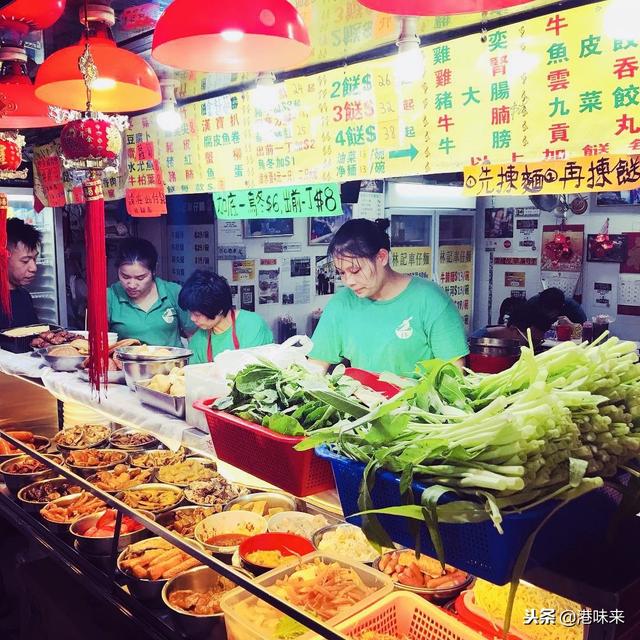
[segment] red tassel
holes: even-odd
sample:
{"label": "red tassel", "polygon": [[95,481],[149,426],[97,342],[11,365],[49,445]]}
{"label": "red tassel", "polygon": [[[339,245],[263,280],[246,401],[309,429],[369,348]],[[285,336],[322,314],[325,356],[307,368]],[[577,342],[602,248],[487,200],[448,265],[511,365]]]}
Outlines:
{"label": "red tassel", "polygon": [[86,202],[85,241],[86,254],[88,299],[89,361],[89,378],[92,387],[99,393],[101,388],[107,386],[108,366],[108,327],[106,293],[107,285],[105,235],[105,212],[100,172],[91,172],[82,185]]}
{"label": "red tassel", "polygon": [[12,317],[11,300],[10,287],[8,271],[8,262],[9,254],[8,254],[6,221],[7,221],[8,200],[6,194],[0,192],[0,310],[5,317],[10,321]]}

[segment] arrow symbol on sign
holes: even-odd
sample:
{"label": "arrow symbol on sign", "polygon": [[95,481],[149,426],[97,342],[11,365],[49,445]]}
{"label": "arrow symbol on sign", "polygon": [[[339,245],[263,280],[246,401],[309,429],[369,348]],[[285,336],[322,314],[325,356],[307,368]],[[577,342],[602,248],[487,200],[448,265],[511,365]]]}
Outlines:
{"label": "arrow symbol on sign", "polygon": [[389,158],[391,159],[408,157],[413,161],[418,154],[418,149],[412,144],[409,148],[405,149],[395,150],[389,152]]}

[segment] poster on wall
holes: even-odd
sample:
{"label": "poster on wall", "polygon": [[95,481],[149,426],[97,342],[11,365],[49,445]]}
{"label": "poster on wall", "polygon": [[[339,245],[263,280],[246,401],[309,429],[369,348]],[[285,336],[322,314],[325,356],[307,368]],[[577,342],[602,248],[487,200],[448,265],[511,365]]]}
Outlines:
{"label": "poster on wall", "polygon": [[282,218],[280,219],[256,219],[243,221],[243,232],[244,238],[267,237],[294,236],[294,225],[293,218]]}
{"label": "poster on wall", "polygon": [[230,287],[232,298],[232,303],[235,309],[241,308],[239,306],[238,300],[239,301],[238,295],[239,293],[239,289],[238,285],[230,285]]}
{"label": "poster on wall", "polygon": [[515,220],[514,240],[515,250],[520,253],[538,252],[539,216],[539,211],[531,208],[520,208],[516,209]]}
{"label": "poster on wall", "polygon": [[601,192],[597,194],[596,202],[598,206],[625,206],[640,205],[640,188],[627,191],[621,191]]}
{"label": "poster on wall", "polygon": [[408,274],[430,279],[433,273],[432,256],[432,249],[427,245],[422,247],[393,247],[391,254],[391,265],[394,270],[400,273]]}
{"label": "poster on wall", "polygon": [[255,260],[234,260],[232,263],[232,282],[250,281],[255,279]]}
{"label": "poster on wall", "polygon": [[218,219],[217,226],[219,236],[218,239],[219,244],[224,245],[235,245],[241,243],[243,239],[242,222],[234,220],[222,220]]}
{"label": "poster on wall", "polygon": [[240,308],[244,310],[255,312],[255,287],[252,285],[242,285],[240,288]]}
{"label": "poster on wall", "polygon": [[339,281],[333,261],[327,256],[316,256],[316,294],[320,296],[333,294]]}
{"label": "poster on wall", "polygon": [[277,304],[279,301],[279,269],[260,269],[258,273],[258,290],[259,288],[258,300],[259,304]]}
{"label": "poster on wall", "polygon": [[626,315],[640,316],[640,274],[625,273],[619,275],[619,286],[618,313]]}
{"label": "poster on wall", "polygon": [[328,245],[336,232],[344,223],[352,218],[353,214],[353,204],[342,204],[343,214],[339,216],[321,217],[313,217],[309,218],[308,227],[308,245]]}
{"label": "poster on wall", "polygon": [[509,251],[513,249],[514,223],[514,214],[515,210],[512,208],[487,208],[485,211],[485,225],[484,230],[485,244],[485,248],[489,249],[493,248],[498,250]]}
{"label": "poster on wall", "polygon": [[627,241],[627,251],[626,258],[620,267],[620,273],[640,273],[640,232],[623,233]]}
{"label": "poster on wall", "polygon": [[569,272],[578,273],[582,271],[584,250],[584,225],[566,225],[562,226],[544,225],[543,230],[541,252],[541,271]]}
{"label": "poster on wall", "polygon": [[506,271],[504,281],[504,286],[508,288],[526,288],[526,272],[516,272]]}
{"label": "poster on wall", "polygon": [[617,307],[617,291],[613,282],[608,282],[596,281],[593,285],[593,302],[595,307],[603,310],[614,311]]}
{"label": "poster on wall", "polygon": [[621,234],[589,234],[587,242],[587,261],[592,262],[615,263],[623,263],[626,258],[626,245],[627,239],[625,235]]}

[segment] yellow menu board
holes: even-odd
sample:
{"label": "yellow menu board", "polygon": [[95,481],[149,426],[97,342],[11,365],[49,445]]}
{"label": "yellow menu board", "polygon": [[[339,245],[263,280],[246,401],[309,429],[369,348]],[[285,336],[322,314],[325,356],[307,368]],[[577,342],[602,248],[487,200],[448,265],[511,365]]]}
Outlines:
{"label": "yellow menu board", "polygon": [[[396,74],[397,55],[277,83],[275,104],[264,106],[256,89],[184,106],[186,123],[179,135],[157,136],[167,193],[185,193],[367,179],[462,170],[466,166],[546,161],[613,154],[636,154],[640,148],[640,46],[634,41],[616,41],[601,35],[603,3],[567,10],[487,32],[485,40],[478,34],[423,48],[425,71],[422,81],[403,85]],[[300,3],[303,11],[319,10],[316,2]]]}
{"label": "yellow menu board", "polygon": [[439,250],[439,269],[440,285],[451,298],[458,308],[466,327],[469,328],[472,307],[473,269],[473,247],[469,245],[440,245]]}

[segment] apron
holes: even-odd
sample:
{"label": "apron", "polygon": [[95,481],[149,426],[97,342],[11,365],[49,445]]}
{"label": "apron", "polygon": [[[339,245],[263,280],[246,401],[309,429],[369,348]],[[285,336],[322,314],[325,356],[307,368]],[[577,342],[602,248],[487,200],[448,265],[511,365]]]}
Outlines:
{"label": "apron", "polygon": [[[236,317],[235,310],[231,309],[231,315],[232,339],[235,351],[236,349],[237,351],[240,347],[236,331]],[[213,349],[211,339],[211,330],[209,334],[207,349],[207,362],[212,363],[214,359]]]}

